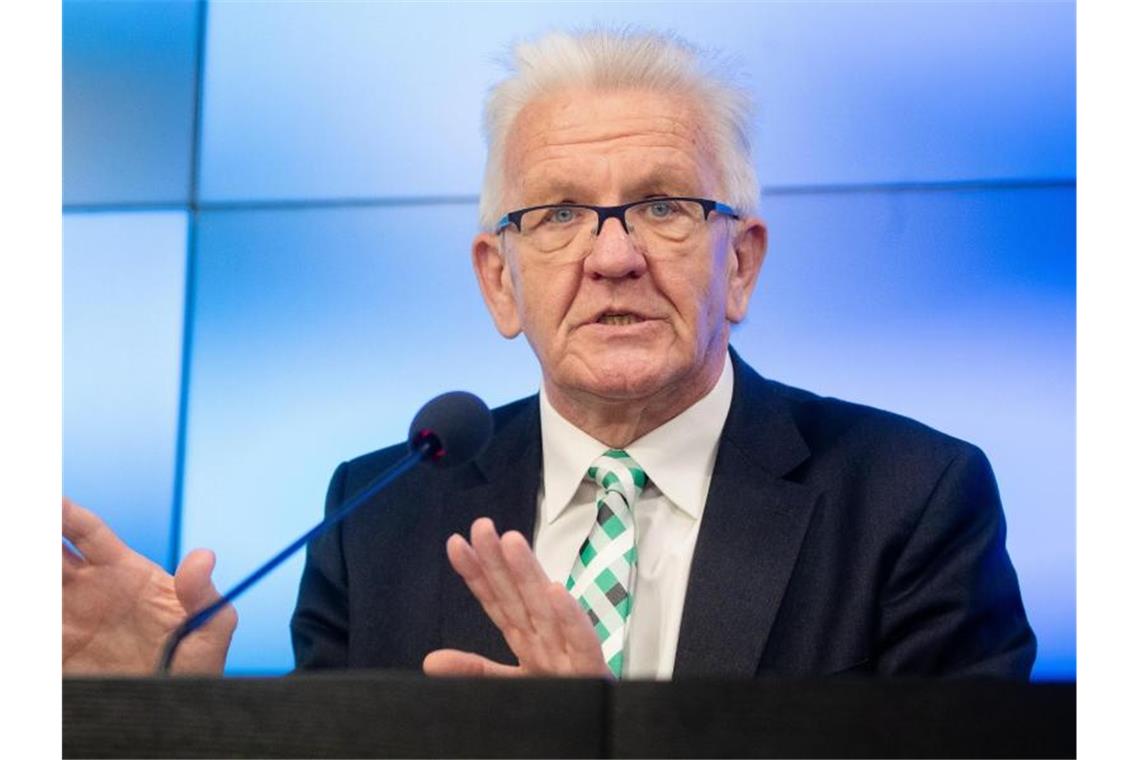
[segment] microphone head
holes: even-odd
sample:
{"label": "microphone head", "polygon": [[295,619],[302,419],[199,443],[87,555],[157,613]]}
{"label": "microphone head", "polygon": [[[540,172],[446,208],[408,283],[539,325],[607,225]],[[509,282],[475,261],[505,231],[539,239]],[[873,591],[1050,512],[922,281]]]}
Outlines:
{"label": "microphone head", "polygon": [[412,421],[409,432],[409,446],[413,449],[424,450],[424,458],[441,467],[449,468],[466,463],[480,454],[490,440],[493,429],[492,417],[485,403],[473,394],[462,391],[453,391],[438,396],[425,404]]}

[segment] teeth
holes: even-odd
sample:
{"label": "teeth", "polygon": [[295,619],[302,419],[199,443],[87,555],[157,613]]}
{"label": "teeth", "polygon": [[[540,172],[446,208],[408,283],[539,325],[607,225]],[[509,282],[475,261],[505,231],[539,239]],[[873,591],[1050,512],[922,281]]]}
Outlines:
{"label": "teeth", "polygon": [[608,325],[614,325],[618,326],[634,324],[644,320],[634,315],[628,314],[608,314],[602,316],[599,320],[600,323]]}

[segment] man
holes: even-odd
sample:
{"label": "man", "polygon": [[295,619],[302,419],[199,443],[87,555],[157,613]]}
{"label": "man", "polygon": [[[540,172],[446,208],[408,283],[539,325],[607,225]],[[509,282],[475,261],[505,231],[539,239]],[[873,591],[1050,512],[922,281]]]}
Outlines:
{"label": "man", "polygon": [[[413,472],[310,546],[292,627],[298,667],[420,667],[433,676],[542,674],[650,678],[844,673],[1027,677],[1036,651],[1004,544],[1004,523],[992,473],[980,450],[900,417],[800,391],[763,379],[729,349],[730,327],[744,318],[765,255],[767,230],[755,215],[756,187],[746,136],[743,95],[703,72],[691,51],[663,37],[597,33],[551,36],[516,49],[517,74],[492,91],[487,103],[488,162],[472,259],[482,295],[501,334],[526,337],[543,369],[540,395],[495,410],[495,437],[477,461],[451,472]],[[172,579],[122,545],[89,512],[65,503],[64,528],[85,558],[65,552],[65,670],[150,669],[163,633],[214,597],[209,553],[191,553]],[[236,620],[231,610],[185,642],[175,669],[219,671]],[[334,511],[403,452],[397,446],[344,464],[332,478],[327,508]]]}

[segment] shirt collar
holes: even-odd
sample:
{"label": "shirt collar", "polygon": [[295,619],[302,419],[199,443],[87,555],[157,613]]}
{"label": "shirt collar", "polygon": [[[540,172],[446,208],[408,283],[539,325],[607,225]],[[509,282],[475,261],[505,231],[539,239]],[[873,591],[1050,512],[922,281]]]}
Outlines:
{"label": "shirt collar", "polygon": [[[683,412],[625,447],[625,451],[640,465],[651,482],[671,501],[693,518],[699,518],[703,510],[720,437],[731,403],[733,384],[731,361],[726,357],[722,373],[711,391]],[[569,422],[551,405],[543,387],[540,391],[540,418],[542,442],[544,495],[541,518],[546,525],[557,519],[571,502],[590,465],[609,448]]]}

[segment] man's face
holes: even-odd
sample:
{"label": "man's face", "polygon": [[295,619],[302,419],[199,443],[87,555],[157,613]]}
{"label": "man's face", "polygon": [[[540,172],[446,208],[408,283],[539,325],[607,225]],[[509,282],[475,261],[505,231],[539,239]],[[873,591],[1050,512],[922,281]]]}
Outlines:
{"label": "man's face", "polygon": [[[682,244],[658,245],[629,236],[615,219],[607,220],[598,236],[581,235],[571,247],[554,255],[536,250],[513,226],[499,236],[484,234],[475,239],[474,258],[484,296],[501,332],[511,338],[521,330],[537,354],[551,398],[566,395],[587,403],[675,397],[687,406],[710,389],[724,363],[730,322],[742,320],[764,251],[764,228],[757,219],[739,221],[713,214]],[[529,104],[520,114],[507,140],[506,210],[562,202],[614,205],[660,196],[704,197],[723,201],[721,180],[693,105],[684,98],[645,91],[564,90]]]}

